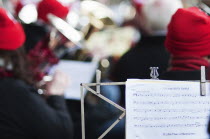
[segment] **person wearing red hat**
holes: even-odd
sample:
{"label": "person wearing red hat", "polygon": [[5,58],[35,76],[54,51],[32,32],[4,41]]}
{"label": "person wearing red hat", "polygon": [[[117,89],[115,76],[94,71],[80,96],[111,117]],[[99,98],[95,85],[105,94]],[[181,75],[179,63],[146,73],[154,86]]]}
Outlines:
{"label": "person wearing red hat", "polygon": [[54,75],[52,81],[46,84],[45,93],[44,93],[46,97],[44,99],[38,92],[38,88],[33,80],[32,75],[27,67],[28,64],[22,47],[25,41],[25,34],[23,29],[20,24],[9,15],[4,9],[0,8],[0,76],[0,134],[0,138],[4,138],[41,139],[68,139],[73,137],[73,128],[72,121],[70,115],[67,110],[63,96],[63,92],[67,81],[66,77],[63,73],[57,72]]}
{"label": "person wearing red hat", "polygon": [[[65,5],[62,5],[62,3],[56,0],[41,0],[34,5],[36,5],[37,15],[38,20],[35,22],[28,24],[22,24],[24,25],[24,29],[27,35],[26,36],[26,43],[25,47],[28,52],[38,45],[37,44],[41,41],[43,42],[47,39],[48,42],[49,40],[50,32],[52,31],[52,27],[48,18],[48,15],[51,14],[57,17],[64,19],[66,18],[71,8]],[[48,47],[47,45],[46,47]]]}
{"label": "person wearing red hat", "polygon": [[[173,16],[168,26],[168,31],[165,42],[165,46],[169,52],[171,56],[170,65],[167,72],[163,73],[160,77],[160,79],[171,80],[201,80],[201,74],[200,72],[201,66],[205,66],[207,70],[206,78],[209,79],[210,57],[210,18],[209,14],[203,9],[196,7],[191,7],[184,9],[179,9]],[[208,128],[208,132],[210,135],[210,122]]]}
{"label": "person wearing red hat", "polygon": [[[137,78],[146,79],[150,78],[150,72],[149,68],[155,66],[159,67],[159,72],[163,72],[167,69],[167,65],[169,57],[169,55],[166,51],[164,47],[164,42],[166,33],[167,25],[169,22],[171,17],[175,11],[179,8],[183,6],[180,0],[172,0],[174,1],[168,0],[132,0],[133,5],[136,9],[136,16],[131,24],[137,28],[141,34],[141,38],[137,44],[122,56],[119,60],[113,67],[113,71],[111,77],[115,81],[120,82],[125,81],[129,78]],[[125,121],[123,118],[113,130],[113,132],[106,136],[109,138],[116,138],[121,137],[121,138],[125,137]],[[125,86],[120,86],[121,92],[121,105],[125,107]]]}
{"label": "person wearing red hat", "polygon": [[[49,20],[48,19],[48,14],[52,14],[60,18],[66,18],[68,13],[69,13],[69,7],[62,5],[62,3],[56,0],[40,0],[40,1],[36,3],[38,17],[38,21],[35,23],[28,24],[24,24],[24,29],[27,35],[25,44],[25,48],[27,52],[29,58],[34,64],[32,65],[32,69],[37,73],[36,78],[37,76],[37,80],[41,80],[46,73],[46,71],[43,72],[43,69],[47,69],[51,66],[58,63],[60,56],[59,58],[56,54],[55,47],[59,45],[63,46],[63,44],[67,39],[63,36],[57,32],[56,31],[56,37],[50,37],[55,35],[51,35],[51,32],[55,33],[55,29],[52,29],[52,27]],[[53,44],[53,46],[50,45]]]}
{"label": "person wearing red hat", "polygon": [[[172,0],[174,1],[168,0],[133,0],[133,3],[136,9],[136,16],[132,24],[138,29],[141,34],[141,38],[137,44],[122,56],[113,69],[112,77],[116,81],[125,81],[129,78],[136,78],[147,79],[151,78],[150,73],[149,67],[159,67],[159,73],[166,71],[169,59],[169,55],[166,51],[164,47],[164,42],[168,24],[172,15],[177,9],[182,7],[182,4],[180,0]],[[122,91],[122,104],[124,107],[125,99],[125,90],[124,86],[120,86]]]}
{"label": "person wearing red hat", "polygon": [[201,66],[206,66],[204,67],[209,68],[210,62],[209,57],[210,59],[210,34],[209,30],[210,26],[210,16],[201,9],[197,7],[191,7],[186,9],[179,9],[173,16],[168,26],[168,31],[165,42],[165,46],[171,56],[170,65],[167,72],[162,75],[162,79],[185,80],[200,80],[200,70]]}

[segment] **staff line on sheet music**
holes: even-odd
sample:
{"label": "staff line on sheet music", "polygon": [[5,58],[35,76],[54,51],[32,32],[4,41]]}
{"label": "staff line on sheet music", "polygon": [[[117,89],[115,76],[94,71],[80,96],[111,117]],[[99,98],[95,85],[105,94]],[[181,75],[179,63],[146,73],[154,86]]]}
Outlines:
{"label": "staff line on sheet music", "polygon": [[133,93],[132,97],[133,96],[136,97],[140,96],[141,97],[199,97],[201,96],[190,94],[155,94],[157,93],[152,94],[148,94],[144,93],[146,94],[142,93]]}
{"label": "staff line on sheet music", "polygon": [[133,103],[133,104],[148,105],[166,105],[164,104],[171,105],[179,105],[186,104],[203,105],[210,104],[210,101],[195,101],[197,100],[193,101],[183,101],[185,102],[181,101],[157,101],[159,102],[151,101],[138,101],[134,100]]}
{"label": "staff line on sheet music", "polygon": [[210,112],[210,109],[142,109],[134,108],[133,111],[136,112],[150,113],[151,112],[168,112],[166,113],[171,112],[171,113],[174,112],[176,113],[179,112],[182,113],[180,112],[186,113],[184,112],[193,113],[199,113],[206,112],[204,113],[209,112]]}
{"label": "staff line on sheet music", "polygon": [[165,117],[142,117],[134,116],[133,118],[134,120],[145,121],[149,121],[164,120],[173,120],[177,119],[184,120],[190,120],[188,119],[193,120],[207,119],[210,117],[208,116],[179,116]]}
{"label": "staff line on sheet music", "polygon": [[178,135],[178,136],[182,135],[183,137],[183,135],[187,136],[191,135],[189,136],[194,135],[196,134],[194,133],[163,133],[163,136],[171,136]]}
{"label": "staff line on sheet music", "polygon": [[204,127],[207,127],[208,126],[205,122],[205,124],[198,123],[200,122],[194,122],[196,123],[188,124],[134,124],[134,127],[137,128],[170,128],[185,127],[202,127],[200,126]]}

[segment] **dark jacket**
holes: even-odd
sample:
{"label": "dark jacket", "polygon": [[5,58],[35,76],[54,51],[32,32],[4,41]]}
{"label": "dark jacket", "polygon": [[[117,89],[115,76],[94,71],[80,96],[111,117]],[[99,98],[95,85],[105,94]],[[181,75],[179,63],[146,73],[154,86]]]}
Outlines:
{"label": "dark jacket", "polygon": [[26,139],[68,139],[72,138],[73,131],[73,127],[70,115],[67,111],[63,97],[59,96],[52,96],[47,99],[47,101],[40,96],[35,89],[31,87],[22,81],[10,78],[6,78],[4,79],[0,79],[0,138],[3,139],[7,138]]}
{"label": "dark jacket", "polygon": [[[163,36],[143,36],[140,41],[134,48],[130,49],[127,53],[122,56],[114,68],[112,75],[113,79],[118,82],[125,81],[129,78],[149,79],[150,78],[150,67],[159,67],[158,73],[159,72],[160,73],[165,72],[168,66],[169,55],[167,51],[165,50],[164,43],[165,37]],[[124,107],[125,97],[125,90],[124,86],[121,86],[122,96],[122,100],[123,104],[122,104]]]}
{"label": "dark jacket", "polygon": [[172,71],[164,72],[164,73],[160,75],[159,79],[168,80],[200,80],[201,78],[201,74],[200,70],[196,70],[194,71]]}

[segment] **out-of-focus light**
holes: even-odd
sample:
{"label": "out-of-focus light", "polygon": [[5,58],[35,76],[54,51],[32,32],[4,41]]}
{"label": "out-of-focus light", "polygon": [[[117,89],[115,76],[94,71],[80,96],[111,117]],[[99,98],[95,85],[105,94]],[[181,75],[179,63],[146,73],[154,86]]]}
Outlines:
{"label": "out-of-focus light", "polygon": [[67,4],[72,3],[76,1],[77,0],[57,0],[60,2],[65,5],[69,5]]}
{"label": "out-of-focus light", "polygon": [[81,26],[85,26],[89,24],[90,22],[89,18],[86,16],[82,16],[80,19],[79,23]]}
{"label": "out-of-focus light", "polygon": [[40,89],[38,89],[38,93],[41,95],[44,94],[44,90]]}
{"label": "out-of-focus light", "polygon": [[83,1],[81,4],[81,9],[82,9],[84,13],[90,13],[94,15],[96,17],[100,19],[103,18],[109,17],[113,17],[113,12],[110,10],[112,9],[110,9],[104,5],[98,2],[94,1]]}
{"label": "out-of-focus light", "polygon": [[19,17],[24,23],[29,24],[37,21],[37,16],[38,16],[36,8],[34,4],[29,4],[25,6],[21,9],[21,10],[18,15]]}
{"label": "out-of-focus light", "polygon": [[60,18],[55,16],[51,14],[50,15],[49,13],[48,18],[53,26],[67,38],[74,43],[80,46],[81,46],[80,42],[83,40],[83,36],[82,32],[78,31],[75,29],[69,24]]}
{"label": "out-of-focus light", "polygon": [[46,82],[52,81],[52,76],[47,76],[47,75],[43,77],[43,80]]}
{"label": "out-of-focus light", "polygon": [[104,68],[108,68],[110,64],[110,63],[107,59],[103,59],[101,60],[101,64]]}
{"label": "out-of-focus light", "polygon": [[71,26],[75,28],[77,25],[79,21],[79,15],[76,13],[72,11],[73,12],[70,12],[67,16],[67,21]]}
{"label": "out-of-focus light", "polygon": [[133,19],[136,13],[135,8],[129,3],[125,2],[121,2],[119,7],[119,11],[122,15],[124,19],[125,20],[129,20]]}

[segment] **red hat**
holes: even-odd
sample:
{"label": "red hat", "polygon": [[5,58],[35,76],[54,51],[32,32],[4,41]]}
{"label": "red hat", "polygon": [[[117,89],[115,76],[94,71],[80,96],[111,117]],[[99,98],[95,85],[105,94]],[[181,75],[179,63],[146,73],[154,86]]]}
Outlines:
{"label": "red hat", "polygon": [[24,31],[22,27],[18,22],[13,19],[7,13],[3,8],[0,8],[0,49],[9,50],[14,50],[22,46],[25,41],[25,35]]}
{"label": "red hat", "polygon": [[192,8],[184,9],[179,9],[173,16],[168,26],[168,32],[166,38],[165,45],[168,50],[172,55],[183,56],[206,56],[210,55],[210,18],[207,14],[196,7],[190,7]]}
{"label": "red hat", "polygon": [[52,14],[56,16],[61,18],[65,18],[67,15],[69,11],[69,8],[64,6],[59,2],[56,0],[43,0],[39,3],[38,4],[37,8],[38,14],[38,18],[42,19],[43,21],[48,22],[47,14],[48,16],[48,14]]}

